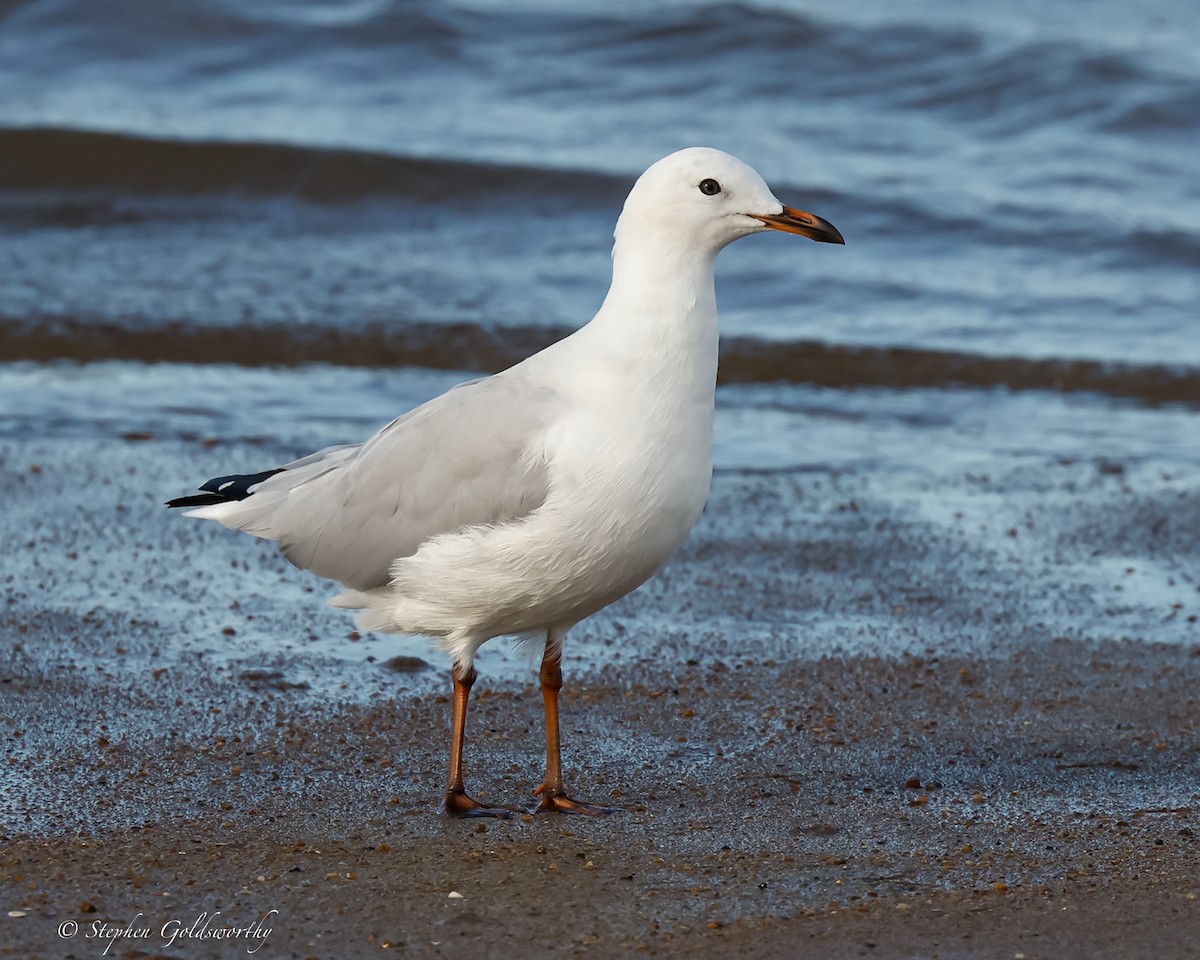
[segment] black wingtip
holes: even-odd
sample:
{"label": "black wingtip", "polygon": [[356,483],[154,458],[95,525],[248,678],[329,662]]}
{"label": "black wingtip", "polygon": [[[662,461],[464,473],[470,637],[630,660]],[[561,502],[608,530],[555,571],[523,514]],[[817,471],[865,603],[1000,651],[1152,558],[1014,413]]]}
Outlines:
{"label": "black wingtip", "polygon": [[195,507],[202,506],[225,502],[229,502],[227,498],[217,494],[207,493],[205,494],[195,495],[172,499],[165,503],[166,508]]}
{"label": "black wingtip", "polygon": [[249,496],[251,492],[249,488],[262,482],[278,473],[283,472],[283,468],[275,468],[254,474],[232,475],[214,478],[201,485],[200,490],[220,495],[224,500],[241,500]]}
{"label": "black wingtip", "polygon": [[275,468],[255,474],[233,475],[214,478],[201,485],[200,490],[204,493],[173,499],[166,502],[165,507],[170,508],[203,506],[242,500],[251,495],[250,488],[278,473],[283,472],[283,468]]}

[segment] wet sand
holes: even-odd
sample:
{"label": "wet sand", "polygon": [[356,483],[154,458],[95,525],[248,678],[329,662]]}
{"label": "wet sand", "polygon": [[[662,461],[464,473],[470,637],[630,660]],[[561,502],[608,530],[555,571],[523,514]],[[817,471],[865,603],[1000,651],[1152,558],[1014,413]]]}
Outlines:
{"label": "wet sand", "polygon": [[[447,821],[436,815],[449,731],[443,659],[425,647],[355,636],[345,615],[323,607],[327,586],[291,569],[264,545],[160,511],[182,479],[208,476],[225,463],[273,462],[271,447],[130,439],[2,445],[6,600],[0,616],[0,715],[3,739],[0,956],[101,956],[106,944],[92,924],[143,925],[148,935],[117,938],[109,957],[290,957],[443,956],[1200,957],[1200,738],[1198,476],[1152,464],[1010,460],[987,475],[946,470],[882,477],[871,473],[721,474],[701,527],[659,578],[580,629],[565,659],[564,732],[569,787],[578,797],[627,808],[603,820],[519,816],[508,822]],[[528,803],[541,774],[541,698],[520,657],[485,652],[468,727],[468,788],[489,803]],[[257,940],[200,939],[199,915],[219,913],[207,930],[264,920]],[[197,932],[166,943],[162,927]]]}

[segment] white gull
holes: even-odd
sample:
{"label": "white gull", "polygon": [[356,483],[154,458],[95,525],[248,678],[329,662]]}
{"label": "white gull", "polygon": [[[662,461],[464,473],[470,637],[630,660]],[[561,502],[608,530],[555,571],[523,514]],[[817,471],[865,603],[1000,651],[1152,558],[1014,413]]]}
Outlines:
{"label": "white gull", "polygon": [[454,702],[450,772],[443,810],[455,816],[505,816],[511,811],[477,803],[464,792],[461,763],[468,695],[476,676],[473,659],[482,643],[502,635],[535,634],[545,640],[540,679],[545,702],[547,762],[538,811],[605,813],[608,809],[570,799],[562,781],[557,703],[562,642],[572,626],[638,587],[661,567],[686,537],[703,509],[710,488],[718,333],[713,267],[719,250],[740,237],[771,229],[843,244],[837,228],[812,214],[782,205],[754,169],[717,149],[690,147],[653,164],[633,186],[615,229],[612,284],[596,317],[576,332],[500,374],[464,383],[396,419],[363,443],[328,448],[268,472],[215,478],[199,488],[207,492],[167,504],[193,507],[189,514],[275,541],[291,563],[344,585],[332,604],[361,610],[356,622],[365,630],[434,636],[451,655]]}

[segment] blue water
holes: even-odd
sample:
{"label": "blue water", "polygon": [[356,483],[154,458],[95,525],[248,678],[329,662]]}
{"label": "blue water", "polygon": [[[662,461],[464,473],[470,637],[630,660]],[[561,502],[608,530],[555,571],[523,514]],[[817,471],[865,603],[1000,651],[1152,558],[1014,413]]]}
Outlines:
{"label": "blue water", "polygon": [[[152,326],[168,318],[197,326],[268,321],[345,328],[359,323],[474,322],[573,328],[590,316],[604,291],[612,223],[627,185],[655,158],[687,144],[709,144],[732,151],[758,168],[784,200],[830,218],[848,238],[844,251],[764,236],[736,245],[722,259],[720,285],[724,330],[757,338],[916,347],[972,354],[1200,364],[1197,307],[1200,302],[1200,20],[1183,0],[1124,3],[885,4],[747,3],[551,3],[235,2],[32,0],[0,5],[0,127],[39,135],[46,127],[229,147],[222,169],[200,186],[184,183],[214,165],[214,154],[144,156],[142,140],[122,141],[129,177],[89,182],[91,142],[81,137],[30,181],[27,137],[0,159],[1,217],[13,226],[0,237],[0,316],[27,323],[48,317]],[[238,145],[262,142],[355,151],[381,164],[344,175],[361,181],[353,201],[306,196],[302,177],[271,182],[272,160],[236,152]],[[428,168],[388,167],[395,158],[429,160]]]}
{"label": "blue water", "polygon": [[[442,3],[425,0],[0,0],[0,462],[15,477],[14,542],[34,543],[27,527],[61,521],[99,573],[69,581],[55,602],[79,605],[179,604],[152,566],[128,562],[145,541],[179,556],[182,520],[158,506],[213,475],[265,469],[330,443],[358,441],[399,413],[475,372],[500,368],[590,319],[607,288],[612,227],[632,180],[658,157],[694,143],[726,148],[758,168],[782,200],[828,218],[847,237],[845,248],[776,235],[747,238],[722,253],[717,272],[724,349],[716,421],[717,508],[705,564],[736,565],[741,541],[773,535],[774,506],[741,501],[751,473],[795,473],[781,486],[788,543],[844,536],[829,518],[873,489],[887,516],[915,517],[1004,571],[978,574],[984,593],[1015,587],[1014,624],[1192,642],[1197,568],[1188,532],[1200,462],[1200,24],[1193,0],[831,4],[791,0],[745,3],[596,2]],[[113,524],[111,477],[136,472],[132,531],[117,549],[78,530]],[[878,590],[854,540],[830,574],[830,597]],[[213,533],[174,575],[224,568],[230,597],[248,589]],[[672,614],[671,629],[729,616],[727,592],[713,590],[713,605]],[[870,611],[897,641],[891,596]],[[784,567],[786,584],[808,576],[800,550]],[[917,564],[911,577],[933,582],[955,571]],[[272,600],[302,608],[307,585]]]}

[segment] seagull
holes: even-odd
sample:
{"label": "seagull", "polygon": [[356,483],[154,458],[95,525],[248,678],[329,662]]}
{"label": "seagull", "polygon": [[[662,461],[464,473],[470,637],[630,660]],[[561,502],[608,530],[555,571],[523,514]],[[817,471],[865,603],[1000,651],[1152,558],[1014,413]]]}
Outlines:
{"label": "seagull", "polygon": [[681,544],[703,511],[711,483],[718,330],[714,272],[717,254],[734,239],[775,230],[842,245],[840,231],[819,216],[781,204],[755,169],[719,149],[696,147],[675,152],[647,168],[631,189],[615,227],[611,286],[595,318],[572,334],[499,374],[465,382],[402,415],[361,443],[330,447],[270,470],[218,477],[166,505],[276,543],[290,563],[343,585],[331,605],[358,610],[359,629],[431,636],[450,654],[453,703],[449,775],[441,812],[458,817],[507,817],[513,811],[476,802],[465,790],[462,763],[468,698],[477,674],[473,660],[482,643],[508,634],[545,642],[539,675],[545,710],[546,766],[534,812],[598,815],[615,811],[571,798],[563,785],[558,712],[563,641],[573,626],[635,589],[658,571]]}

